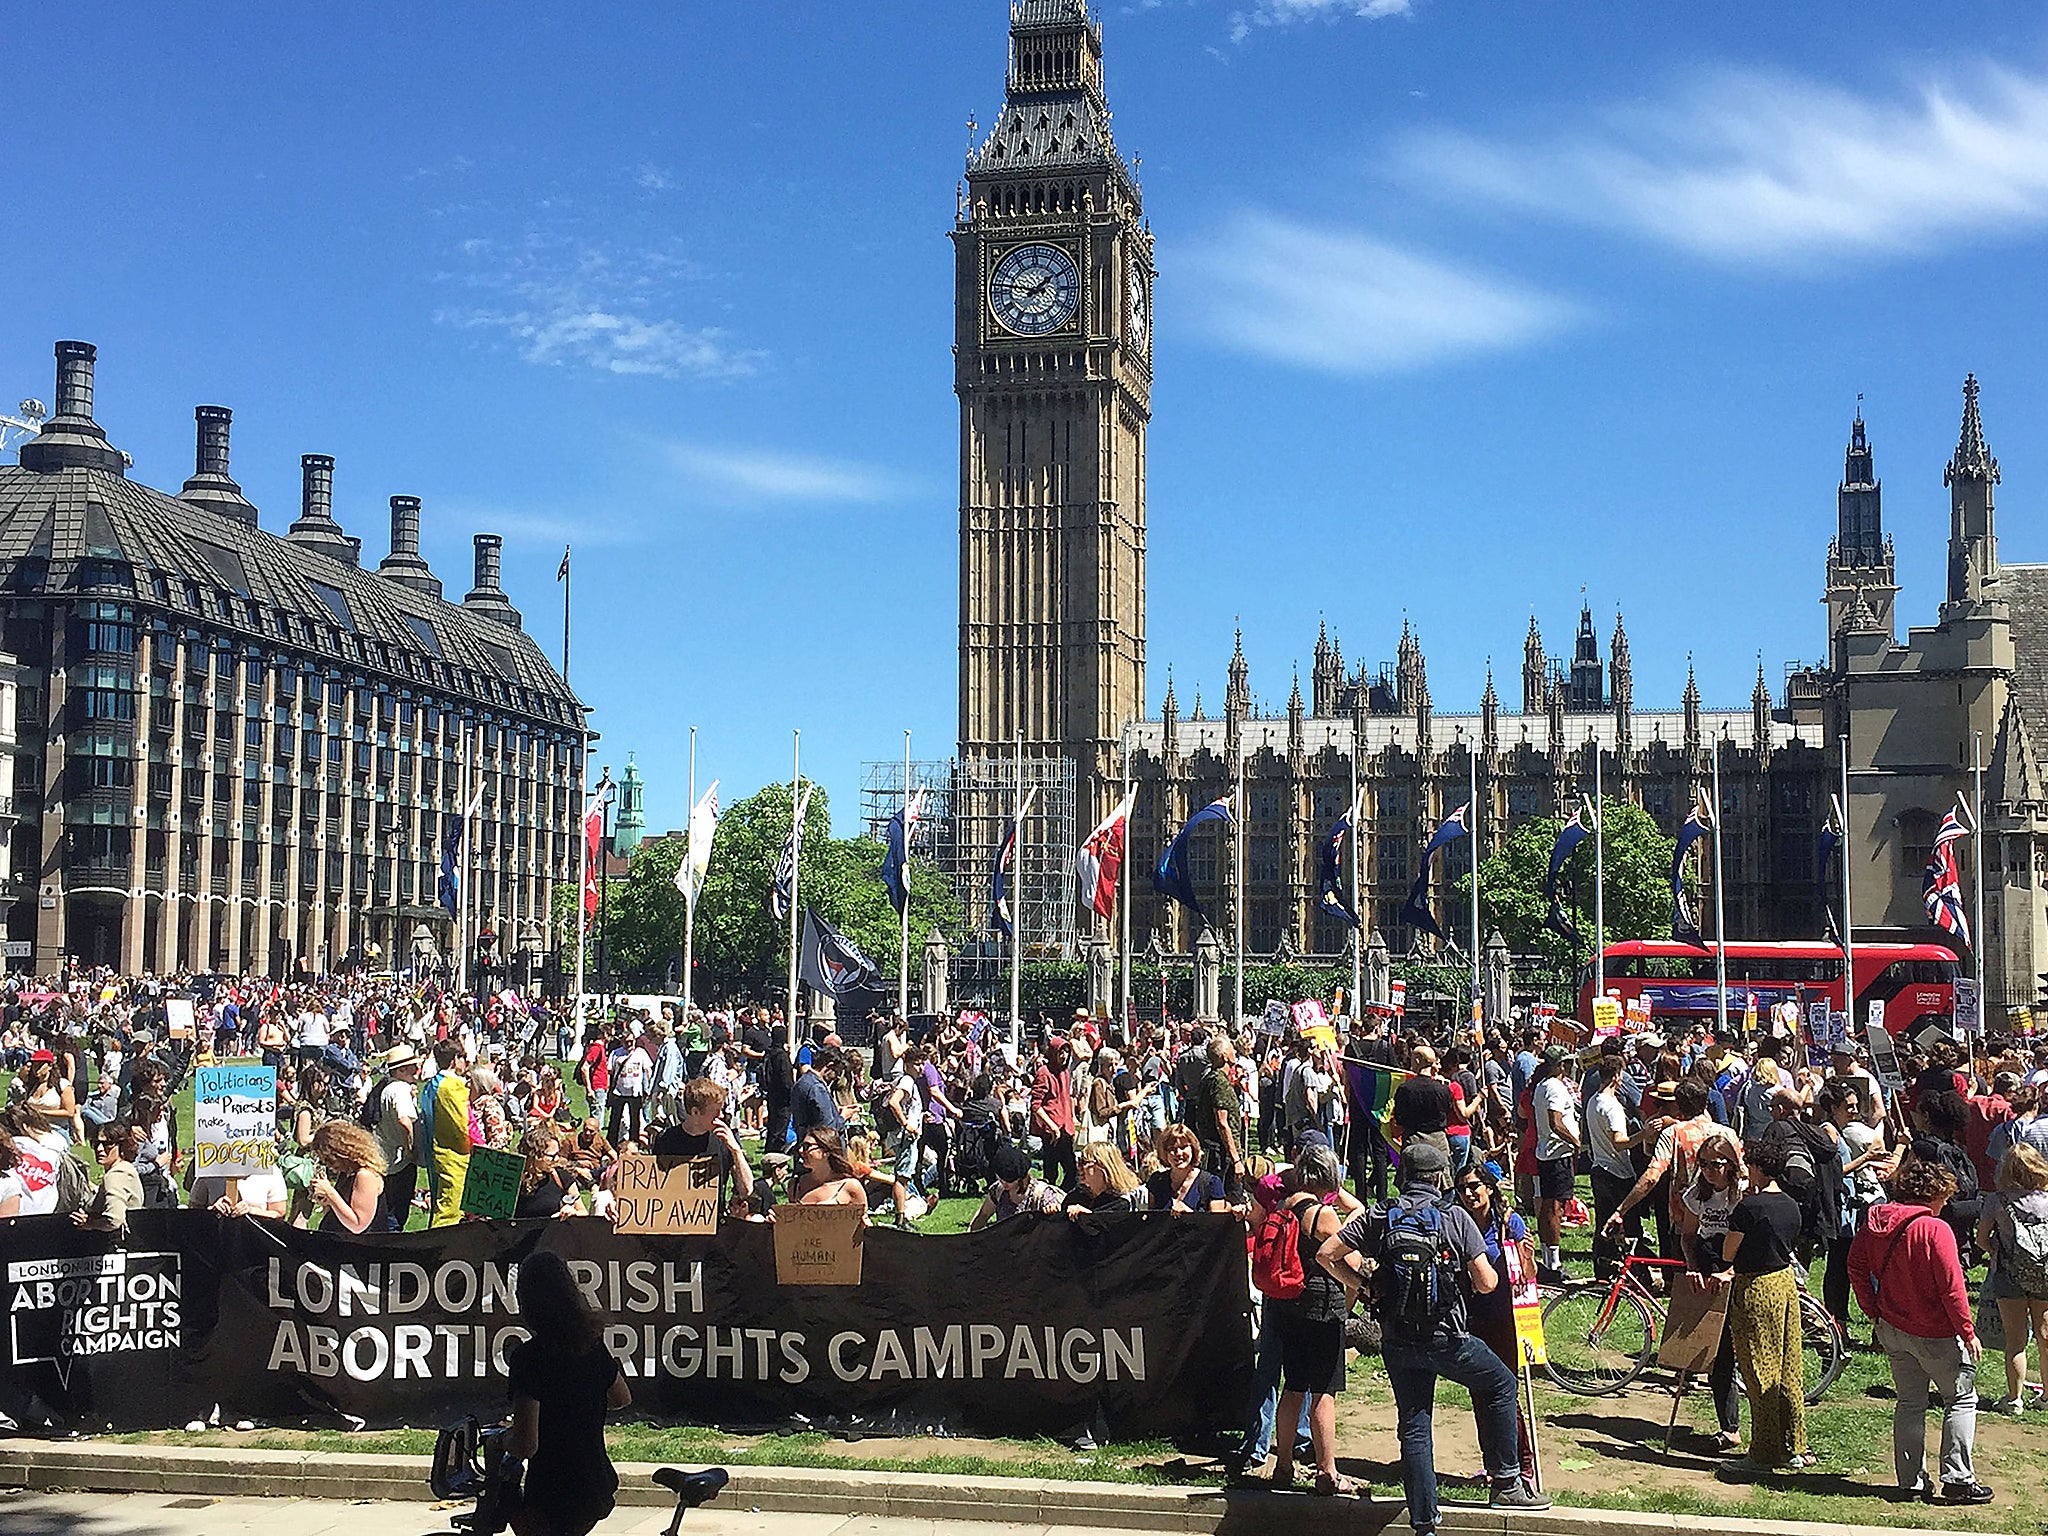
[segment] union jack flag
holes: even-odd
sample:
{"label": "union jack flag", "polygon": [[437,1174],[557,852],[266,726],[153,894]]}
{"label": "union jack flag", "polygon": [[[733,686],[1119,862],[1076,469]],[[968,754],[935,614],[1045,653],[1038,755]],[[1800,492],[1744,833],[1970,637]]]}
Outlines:
{"label": "union jack flag", "polygon": [[1923,900],[1931,921],[1969,945],[1970,937],[1954,845],[1970,833],[1952,810],[1945,817],[1936,835],[1932,852],[1923,875]]}

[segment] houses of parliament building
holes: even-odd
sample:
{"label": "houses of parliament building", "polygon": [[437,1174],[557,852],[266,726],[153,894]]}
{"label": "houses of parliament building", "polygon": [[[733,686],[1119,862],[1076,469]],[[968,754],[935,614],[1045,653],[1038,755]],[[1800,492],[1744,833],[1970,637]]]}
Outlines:
{"label": "houses of parliament building", "polygon": [[[1761,667],[1746,709],[1706,709],[1691,678],[1676,704],[1640,704],[1622,616],[1608,628],[1585,609],[1562,655],[1530,620],[1518,682],[1451,710],[1431,694],[1423,640],[1403,622],[1392,663],[1354,667],[1331,631],[1316,635],[1306,693],[1296,677],[1283,713],[1259,709],[1240,644],[1219,707],[1183,703],[1169,679],[1158,714],[1146,710],[1146,462],[1151,376],[1153,246],[1138,187],[1110,134],[1100,27],[1086,0],[1014,0],[1005,108],[970,158],[956,222],[956,387],[961,415],[959,756],[954,781],[1007,805],[1018,746],[1038,777],[1072,784],[1071,823],[1026,831],[1050,844],[1088,831],[1134,781],[1131,925],[1137,947],[1186,955],[1195,939],[1187,912],[1153,895],[1149,870],[1187,815],[1245,784],[1243,939],[1248,956],[1345,954],[1351,929],[1318,909],[1314,854],[1359,787],[1361,915],[1398,956],[1416,941],[1399,916],[1428,833],[1479,784],[1472,831],[1440,859],[1431,905],[1463,942],[1447,885],[1528,818],[1565,814],[1593,789],[1596,753],[1606,795],[1632,800],[1673,833],[1719,765],[1728,936],[1817,938],[1826,923],[1817,842],[1847,755],[1853,917],[1857,931],[1924,928],[1919,879],[1940,820],[1983,770],[1987,1003],[2030,1003],[2048,954],[2048,789],[2030,732],[2048,718],[2048,566],[2001,564],[1992,527],[1998,468],[1986,445],[1975,378],[1967,381],[1958,447],[1944,474],[1952,506],[1947,590],[1932,625],[1898,634],[1892,550],[1865,422],[1852,423],[1823,575],[1826,661],[1785,668],[1775,693]],[[960,850],[961,890],[971,929],[981,923],[997,816],[974,813],[966,791],[954,795]],[[1233,922],[1227,830],[1194,849],[1194,880],[1221,935]],[[1088,913],[1064,942],[1088,943]]]}

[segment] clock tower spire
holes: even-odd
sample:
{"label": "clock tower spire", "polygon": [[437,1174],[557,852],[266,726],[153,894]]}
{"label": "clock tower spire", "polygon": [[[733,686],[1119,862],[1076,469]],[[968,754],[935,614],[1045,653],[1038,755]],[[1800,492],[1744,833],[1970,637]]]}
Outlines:
{"label": "clock tower spire", "polygon": [[959,747],[962,761],[1010,756],[1020,732],[1033,756],[1064,755],[1075,765],[1076,819],[1085,831],[1120,794],[1122,728],[1144,714],[1146,428],[1149,420],[1152,250],[1137,184],[1115,147],[1104,90],[1101,31],[1085,0],[1013,0],[1006,102],[993,128],[968,157],[966,198],[952,233],[956,255],[956,388],[961,414]]}

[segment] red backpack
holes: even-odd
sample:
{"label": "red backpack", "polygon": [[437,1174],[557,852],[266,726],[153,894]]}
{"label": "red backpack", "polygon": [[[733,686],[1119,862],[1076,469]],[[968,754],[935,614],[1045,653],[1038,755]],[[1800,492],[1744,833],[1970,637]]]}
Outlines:
{"label": "red backpack", "polygon": [[1254,1240],[1252,1255],[1252,1278],[1259,1291],[1269,1299],[1291,1300],[1301,1296],[1305,1288],[1306,1278],[1300,1256],[1300,1223],[1294,1211],[1284,1202],[1267,1213]]}

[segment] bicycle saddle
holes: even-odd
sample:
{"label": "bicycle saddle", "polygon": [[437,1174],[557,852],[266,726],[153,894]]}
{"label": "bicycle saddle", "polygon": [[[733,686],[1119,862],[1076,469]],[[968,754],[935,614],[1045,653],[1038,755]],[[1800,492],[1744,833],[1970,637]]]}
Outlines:
{"label": "bicycle saddle", "polygon": [[729,1479],[725,1469],[715,1467],[692,1473],[676,1467],[662,1467],[653,1472],[653,1482],[676,1493],[680,1504],[687,1508],[694,1508],[712,1499],[725,1487]]}

